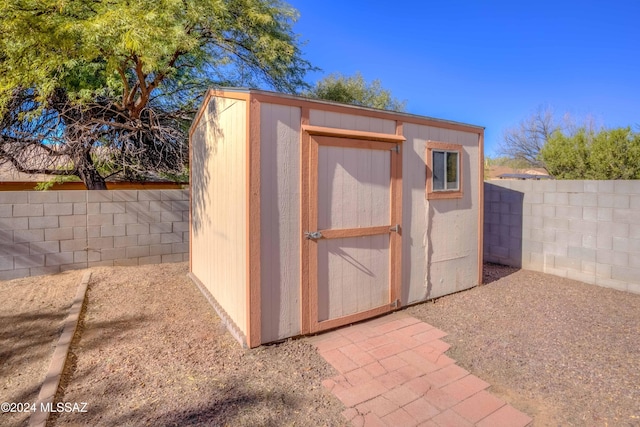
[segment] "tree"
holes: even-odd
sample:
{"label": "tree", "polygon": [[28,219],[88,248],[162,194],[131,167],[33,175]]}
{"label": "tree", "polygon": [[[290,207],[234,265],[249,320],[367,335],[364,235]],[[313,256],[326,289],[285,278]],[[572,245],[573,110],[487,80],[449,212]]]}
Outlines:
{"label": "tree", "polygon": [[591,148],[590,163],[592,170],[590,178],[601,180],[619,180],[640,179],[640,134],[633,132],[630,127],[607,130],[599,132],[595,137]]}
{"label": "tree", "polygon": [[588,173],[590,169],[589,148],[591,145],[593,137],[593,132],[588,132],[584,129],[580,129],[573,135],[566,135],[561,132],[556,132],[546,143],[540,152],[540,156],[550,174],[558,179],[587,179]]}
{"label": "tree", "polygon": [[597,131],[592,128],[581,127],[572,136],[559,132],[553,135],[541,151],[541,156],[551,174],[560,179],[594,179],[601,180],[640,179],[640,134],[633,132],[631,128],[603,129]]}
{"label": "tree", "polygon": [[396,111],[404,111],[406,102],[395,99],[389,90],[383,89],[379,80],[375,80],[370,83],[366,82],[361,74],[358,72],[354,76],[346,77],[338,73],[331,74],[316,83],[312,89],[302,94],[314,98],[380,109]]}
{"label": "tree", "polygon": [[503,139],[500,149],[500,153],[512,159],[521,160],[525,162],[532,167],[546,167],[539,155],[541,150],[553,134],[561,129],[561,126],[555,121],[552,109],[539,107],[531,116],[521,121],[517,126],[508,129],[504,132]]}
{"label": "tree", "polygon": [[295,10],[277,0],[112,0],[108,2],[89,0],[4,0],[0,6],[0,162],[10,162],[21,172],[77,176],[91,189],[105,189],[106,174],[118,174],[129,179],[143,176],[150,172],[179,173],[187,161],[187,130],[205,88],[215,84],[230,85],[265,86],[289,93],[307,86],[303,79],[311,64],[301,58],[297,37],[291,30],[297,16]]}

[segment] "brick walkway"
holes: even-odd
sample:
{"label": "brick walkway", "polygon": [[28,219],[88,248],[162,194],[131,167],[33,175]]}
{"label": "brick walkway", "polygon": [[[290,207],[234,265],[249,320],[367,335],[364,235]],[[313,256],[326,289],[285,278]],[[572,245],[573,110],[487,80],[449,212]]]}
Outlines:
{"label": "brick walkway", "polygon": [[486,391],[489,384],[460,367],[444,353],[450,346],[441,340],[445,333],[404,313],[399,312],[393,314],[310,338],[310,342],[317,347],[319,353],[338,371],[338,375],[322,382],[347,406],[343,414],[355,426],[454,426],[523,427],[531,424],[532,419]]}

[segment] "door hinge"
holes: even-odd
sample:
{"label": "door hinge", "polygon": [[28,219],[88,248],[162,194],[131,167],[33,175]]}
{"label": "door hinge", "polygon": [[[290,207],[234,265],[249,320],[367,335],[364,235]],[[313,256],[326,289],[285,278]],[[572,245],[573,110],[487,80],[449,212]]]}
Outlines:
{"label": "door hinge", "polygon": [[312,240],[316,240],[322,238],[322,234],[320,231],[316,231],[314,232],[305,232],[305,235],[306,239]]}
{"label": "door hinge", "polygon": [[393,232],[399,233],[400,229],[400,225],[398,224],[393,225],[395,226],[390,227],[390,231]]}
{"label": "door hinge", "polygon": [[399,144],[395,144],[395,147],[390,150],[393,151],[394,151],[399,154],[400,152],[400,146]]}
{"label": "door hinge", "polygon": [[390,307],[393,308],[398,308],[400,305],[400,301],[401,300],[397,299],[396,300],[391,303],[390,302]]}

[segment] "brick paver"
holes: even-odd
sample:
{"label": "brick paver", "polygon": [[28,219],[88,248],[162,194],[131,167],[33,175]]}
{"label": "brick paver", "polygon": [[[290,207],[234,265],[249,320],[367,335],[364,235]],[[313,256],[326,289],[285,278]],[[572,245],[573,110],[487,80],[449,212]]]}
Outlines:
{"label": "brick paver", "polygon": [[469,375],[469,372],[455,364],[453,364],[438,370],[426,375],[426,378],[430,383],[439,388],[443,387],[457,380]]}
{"label": "brick paver", "polygon": [[481,391],[451,408],[466,419],[472,422],[478,422],[497,410],[506,404],[504,401],[496,397],[485,391]]}
{"label": "brick paver", "polygon": [[441,411],[431,404],[429,402],[424,396],[406,405],[404,408],[407,412],[419,422],[423,422],[433,418],[434,416],[438,415]]}
{"label": "brick paver", "polygon": [[473,375],[468,375],[441,388],[443,391],[460,401],[462,401],[470,397],[476,393],[490,386],[489,384]]}
{"label": "brick paver", "polygon": [[399,407],[399,409],[389,414],[382,419],[388,426],[403,426],[412,427],[417,425],[417,420],[403,409]]}
{"label": "brick paver", "polygon": [[378,396],[370,400],[359,405],[355,408],[358,412],[363,413],[367,413],[371,412],[379,417],[383,417],[392,412],[396,411],[399,407],[398,405],[382,396]]}
{"label": "brick paver", "polygon": [[393,314],[317,336],[309,339],[319,353],[342,374],[323,381],[323,385],[340,399],[345,406],[344,417],[352,426],[433,426],[524,427],[532,424],[532,419],[486,391],[489,384],[455,364],[454,360],[444,354],[451,346],[440,339],[447,333],[399,311]]}
{"label": "brick paver", "polygon": [[530,425],[532,421],[530,417],[508,405],[505,405],[482,420],[476,425],[479,427],[524,427]]}

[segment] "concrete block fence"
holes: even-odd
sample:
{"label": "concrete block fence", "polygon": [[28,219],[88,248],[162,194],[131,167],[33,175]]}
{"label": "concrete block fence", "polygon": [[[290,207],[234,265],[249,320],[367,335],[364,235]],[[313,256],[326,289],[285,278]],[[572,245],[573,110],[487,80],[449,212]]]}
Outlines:
{"label": "concrete block fence", "polygon": [[485,182],[484,260],[488,261],[548,273],[602,286],[636,293],[640,293],[640,181],[519,181],[493,180]]}
{"label": "concrete block fence", "polygon": [[189,258],[189,190],[109,190],[105,191],[90,191],[0,192],[0,280],[44,274],[49,274],[71,269],[80,269],[94,266],[135,265],[183,261]]}

